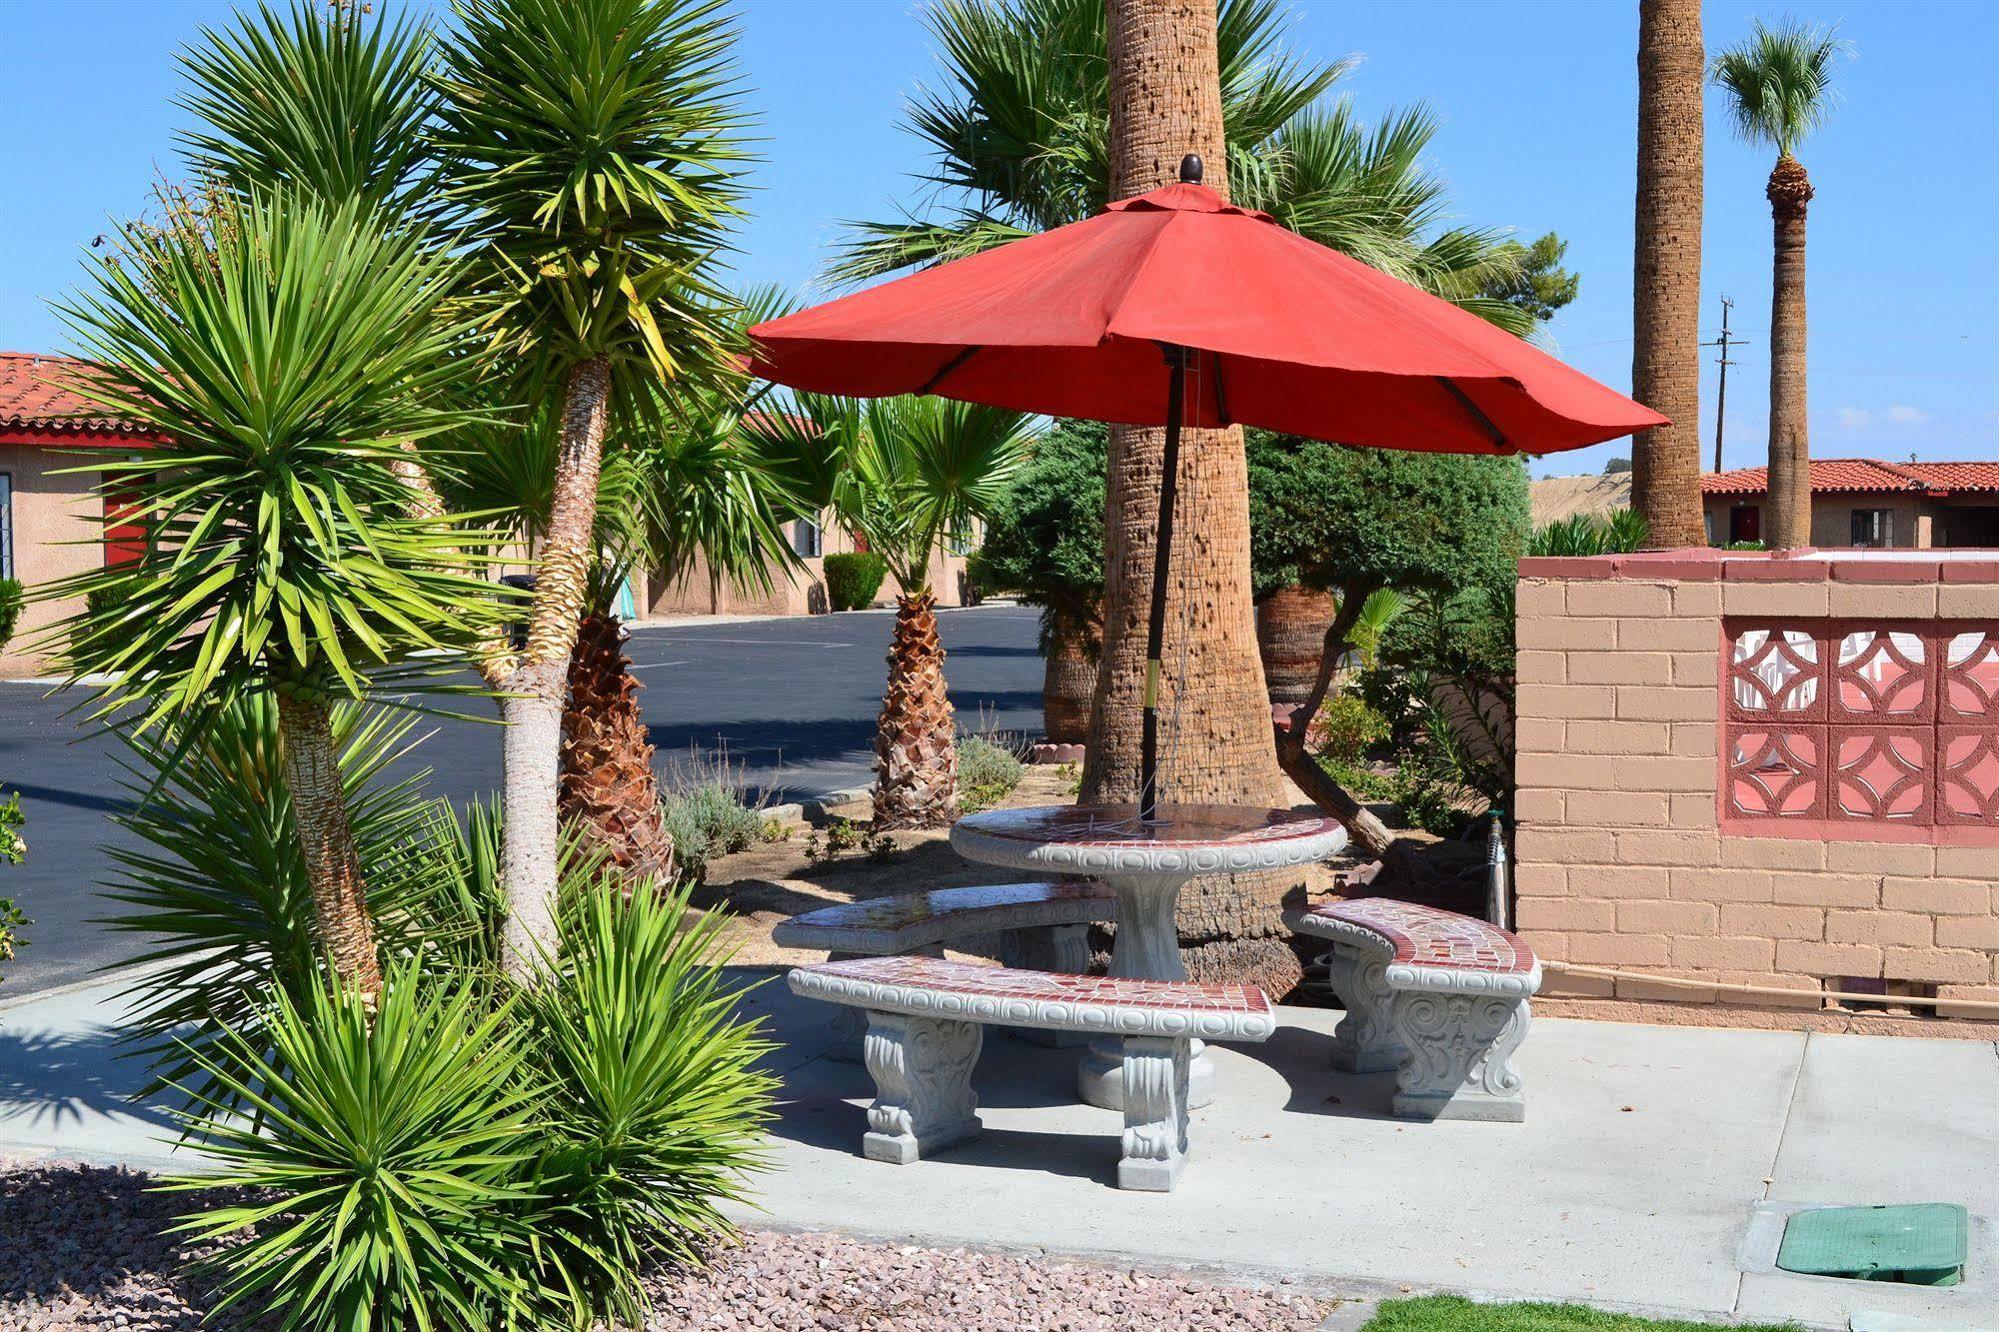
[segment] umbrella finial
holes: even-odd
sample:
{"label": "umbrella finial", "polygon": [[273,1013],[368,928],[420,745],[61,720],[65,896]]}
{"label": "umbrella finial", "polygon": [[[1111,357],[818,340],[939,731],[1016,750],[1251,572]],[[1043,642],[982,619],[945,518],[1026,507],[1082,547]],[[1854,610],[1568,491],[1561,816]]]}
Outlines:
{"label": "umbrella finial", "polygon": [[1202,182],[1204,171],[1203,157],[1196,153],[1188,153],[1181,160],[1179,174],[1179,182],[1198,184]]}

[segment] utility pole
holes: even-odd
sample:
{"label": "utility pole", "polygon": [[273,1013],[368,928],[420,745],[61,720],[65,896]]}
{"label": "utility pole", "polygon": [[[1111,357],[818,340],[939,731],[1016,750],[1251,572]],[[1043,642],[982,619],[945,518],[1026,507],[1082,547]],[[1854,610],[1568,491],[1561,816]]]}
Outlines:
{"label": "utility pole", "polygon": [[1716,420],[1714,469],[1717,473],[1723,470],[1722,460],[1725,413],[1727,368],[1736,363],[1727,357],[1731,345],[1747,345],[1747,340],[1733,338],[1729,328],[1729,316],[1733,302],[1724,295],[1721,300],[1723,314],[1721,332],[1716,339],[1700,345],[1719,347],[1717,364],[1720,368]]}

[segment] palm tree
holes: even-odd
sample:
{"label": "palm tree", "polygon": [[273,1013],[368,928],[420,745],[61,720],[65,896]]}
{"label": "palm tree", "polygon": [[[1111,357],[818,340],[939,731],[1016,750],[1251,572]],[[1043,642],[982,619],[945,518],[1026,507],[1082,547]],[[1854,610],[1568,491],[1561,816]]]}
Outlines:
{"label": "palm tree", "polygon": [[900,589],[876,740],[877,778],[873,796],[874,824],[879,829],[939,827],[956,816],[955,722],[943,672],[945,654],[938,635],[933,570],[946,542],[966,540],[1028,457],[1027,419],[1018,413],[926,396],[855,401],[800,394],[794,411],[761,415],[755,433],[770,473],[787,478],[794,504],[807,512],[826,507],[884,557]]}
{"label": "palm tree", "polygon": [[457,28],[442,40],[437,146],[446,202],[470,233],[492,353],[520,400],[559,402],[560,433],[547,526],[539,551],[525,646],[491,661],[487,674],[504,692],[508,970],[525,978],[554,947],[560,730],[566,681],[594,561],[595,502],[606,434],[615,421],[644,420],[661,383],[716,374],[726,351],[708,273],[738,207],[744,151],[731,59],[735,30],[716,0],[460,0]]}
{"label": "palm tree", "polygon": [[[907,127],[930,147],[935,161],[923,178],[950,202],[929,219],[858,223],[833,273],[848,282],[961,256],[1087,217],[1113,198],[1108,141],[1111,75],[1103,0],[944,0],[925,19],[948,71],[948,92],[923,94],[908,108]],[[1276,0],[1224,0],[1216,16],[1216,45],[1226,152],[1206,154],[1212,170],[1226,162],[1227,187],[1238,202],[1269,211],[1297,232],[1464,305],[1513,332],[1526,334],[1535,322],[1526,309],[1493,293],[1516,275],[1524,252],[1493,231],[1440,227],[1447,203],[1444,183],[1420,165],[1438,124],[1421,106],[1391,113],[1371,130],[1343,103],[1325,107],[1323,100],[1351,63],[1306,64],[1282,49],[1288,17]]]}
{"label": "palm tree", "polygon": [[1700,475],[1698,327],[1703,206],[1703,51],[1700,0],[1641,0],[1638,59],[1639,92],[1635,245],[1633,391],[1637,399],[1668,417],[1671,423],[1634,436],[1632,506],[1645,516],[1660,547],[1704,545]]}
{"label": "palm tree", "polygon": [[1758,20],[1748,40],[1719,54],[1712,63],[1711,80],[1727,92],[1737,133],[1748,141],[1773,145],[1779,153],[1765,188],[1773,213],[1774,250],[1771,319],[1768,495],[1770,511],[1765,537],[1773,548],[1790,548],[1810,543],[1811,523],[1807,408],[1805,251],[1807,206],[1814,193],[1806,171],[1793,154],[1807,135],[1827,122],[1836,100],[1830,81],[1834,60],[1848,48],[1832,29],[1788,19],[1771,28]]}
{"label": "palm tree", "polygon": [[392,468],[403,443],[455,427],[460,415],[441,405],[461,392],[471,327],[440,315],[460,276],[456,264],[410,230],[379,220],[360,202],[333,205],[281,190],[219,199],[203,224],[123,228],[88,291],[60,309],[96,370],[80,390],[160,441],[138,458],[93,463],[149,529],[141,558],[59,581],[46,596],[101,596],[61,626],[71,680],[96,679],[100,714],[124,711],[139,732],[170,721],[178,734],[196,736],[215,702],[261,692],[274,694],[293,816],[312,893],[319,941],[338,977],[372,995],[381,981],[330,714],[333,703],[388,684],[398,692],[452,688],[438,674],[463,663],[494,615],[490,583],[445,571],[443,553],[479,539],[406,517],[406,490]]}

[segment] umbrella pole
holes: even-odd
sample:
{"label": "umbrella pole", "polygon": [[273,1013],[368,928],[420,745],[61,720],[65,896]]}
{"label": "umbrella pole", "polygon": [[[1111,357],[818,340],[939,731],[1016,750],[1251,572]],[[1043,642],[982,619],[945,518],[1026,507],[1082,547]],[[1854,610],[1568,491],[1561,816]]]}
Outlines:
{"label": "umbrella pole", "polygon": [[1165,441],[1162,457],[1153,581],[1147,632],[1147,658],[1143,705],[1139,811],[1142,821],[1156,818],[1158,802],[1158,696],[1161,673],[1175,503],[1177,490],[1187,348],[1168,344],[1164,350],[1170,369]]}

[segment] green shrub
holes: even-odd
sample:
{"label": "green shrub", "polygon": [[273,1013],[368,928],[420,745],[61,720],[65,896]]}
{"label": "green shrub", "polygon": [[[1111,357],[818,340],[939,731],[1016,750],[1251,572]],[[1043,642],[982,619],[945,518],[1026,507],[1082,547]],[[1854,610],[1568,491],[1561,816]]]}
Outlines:
{"label": "green shrub", "polygon": [[524,1209],[542,1255],[537,1284],[564,1292],[578,1327],[598,1318],[615,1326],[640,1326],[650,1304],[641,1277],[654,1261],[697,1263],[705,1243],[732,1230],[717,1204],[741,1197],[745,1173],[762,1168],[761,1126],[770,1119],[777,1081],[757,1065],[774,1048],[756,1024],[738,1021],[715,959],[719,917],[689,914],[687,891],[626,895],[608,886],[585,895],[563,921],[563,958],[557,981],[528,994],[523,1011],[532,1028],[531,1059],[550,1092],[532,1119],[536,1199]]}
{"label": "green shrub", "polygon": [[1345,763],[1357,763],[1372,749],[1386,740],[1390,732],[1389,722],[1381,713],[1355,694],[1343,690],[1326,699],[1318,715],[1309,728],[1309,736],[1324,754]]}
{"label": "green shrub", "polygon": [[774,840],[766,836],[765,794],[756,790],[746,800],[743,766],[731,762],[725,747],[710,754],[692,746],[686,759],[673,764],[665,779],[662,804],[669,830],[673,833],[681,882],[700,883],[705,877],[708,861],[714,857],[740,852],[761,841]]}
{"label": "green shrub", "polygon": [[[178,1190],[249,1187],[260,1194],[185,1217],[175,1229],[209,1241],[249,1227],[252,1238],[219,1250],[206,1266],[221,1293],[216,1312],[243,1304],[293,1327],[325,1332],[434,1327],[455,1331],[529,1325],[531,1236],[518,1219],[528,1203],[532,1158],[531,1118],[544,1094],[528,1062],[525,1029],[477,984],[446,984],[405,964],[389,973],[372,1019],[356,993],[309,985],[299,997],[277,987],[257,1007],[254,1037],[227,1033],[186,1054],[221,1092],[183,1116],[189,1135],[203,1140],[220,1169],[172,1182]],[[233,1113],[245,1103],[266,1110],[255,1125]]]}
{"label": "green shrub", "polygon": [[24,604],[25,592],[23,585],[18,579],[0,578],[0,649],[4,649],[15,631]]}
{"label": "green shrub", "polygon": [[886,576],[887,566],[884,557],[874,551],[830,554],[824,557],[823,566],[829,603],[833,611],[846,611],[871,606]]}
{"label": "green shrub", "polygon": [[86,607],[92,617],[102,616],[116,609],[126,599],[127,589],[121,586],[101,586],[89,589],[85,595]]}
{"label": "green shrub", "polygon": [[1008,747],[984,736],[962,734],[957,741],[957,769],[961,811],[972,812],[997,805],[1019,785],[1025,770],[1020,758]]}

